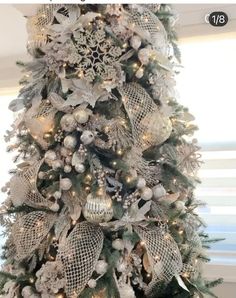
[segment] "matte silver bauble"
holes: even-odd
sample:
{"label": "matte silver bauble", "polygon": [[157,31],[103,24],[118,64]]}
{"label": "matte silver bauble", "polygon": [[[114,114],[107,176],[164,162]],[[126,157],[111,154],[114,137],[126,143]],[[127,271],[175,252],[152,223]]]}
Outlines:
{"label": "matte silver bauble", "polygon": [[153,193],[152,189],[148,188],[149,187],[144,187],[141,191],[141,198],[144,200],[150,200],[152,198],[153,194]]}
{"label": "matte silver bauble", "polygon": [[153,187],[153,190],[152,188],[154,198],[157,199],[162,197],[166,195],[166,191],[164,187],[160,184],[157,185]]}
{"label": "matte silver bauble", "polygon": [[71,132],[75,130],[77,126],[77,123],[73,115],[71,114],[65,114],[61,119],[60,123],[62,130],[66,131],[67,132]]}
{"label": "matte silver bauble", "polygon": [[61,190],[65,190],[66,191],[70,189],[72,185],[72,183],[70,179],[68,178],[62,178],[60,181],[60,186]]}
{"label": "matte silver bauble", "polygon": [[84,145],[88,145],[92,143],[94,140],[94,135],[91,131],[87,130],[86,130],[82,133],[81,137],[82,138],[80,138]]}
{"label": "matte silver bauble", "polygon": [[85,110],[87,109],[84,109],[78,108],[74,110],[73,115],[76,121],[80,124],[84,124],[88,121],[89,117],[89,115],[88,111]]}
{"label": "matte silver bauble", "polygon": [[137,185],[136,185],[138,189],[141,189],[145,187],[146,185],[146,181],[143,177],[139,177],[137,181]]}
{"label": "matte silver bauble", "polygon": [[122,239],[119,238],[115,239],[112,243],[112,247],[117,250],[123,250],[124,248],[124,241]]}
{"label": "matte silver bauble", "polygon": [[65,137],[64,142],[64,146],[69,149],[74,149],[77,143],[77,141],[75,137],[70,135],[69,135]]}
{"label": "matte silver bauble", "polygon": [[84,164],[80,163],[75,165],[75,170],[79,173],[84,173],[85,169],[85,168]]}

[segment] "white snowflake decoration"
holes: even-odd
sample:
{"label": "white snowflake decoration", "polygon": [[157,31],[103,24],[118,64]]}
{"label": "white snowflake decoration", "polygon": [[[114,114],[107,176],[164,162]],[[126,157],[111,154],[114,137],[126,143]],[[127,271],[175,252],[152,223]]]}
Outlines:
{"label": "white snowflake decoration", "polygon": [[107,37],[105,31],[101,29],[99,29],[95,31],[90,31],[78,32],[74,34],[76,42],[76,47],[78,51],[78,55],[80,58],[80,62],[78,66],[78,72],[85,77],[88,81],[92,82],[97,76],[103,79],[104,81],[109,80],[114,80],[118,74],[116,69],[119,65],[119,59],[122,54],[122,49],[114,44],[113,40]]}

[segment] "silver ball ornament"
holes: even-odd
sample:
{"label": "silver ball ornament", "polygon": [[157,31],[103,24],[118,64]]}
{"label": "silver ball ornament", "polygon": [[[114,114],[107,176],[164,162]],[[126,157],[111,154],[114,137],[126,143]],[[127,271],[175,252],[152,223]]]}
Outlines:
{"label": "silver ball ornament", "polygon": [[69,135],[65,137],[64,142],[64,146],[68,149],[74,149],[76,147],[77,143],[77,141],[75,137],[70,135]]}
{"label": "silver ball ornament", "polygon": [[73,115],[76,121],[80,124],[84,124],[88,121],[89,117],[89,114],[87,110],[78,108],[74,110]]}
{"label": "silver ball ornament", "polygon": [[75,130],[77,126],[77,123],[73,115],[71,114],[65,114],[61,119],[60,123],[62,130],[66,131],[67,132],[71,132]]}
{"label": "silver ball ornament", "polygon": [[132,47],[133,48],[136,50],[138,50],[139,47],[140,49],[141,43],[141,38],[137,35],[133,35],[135,36],[132,36],[130,40],[130,44]]}
{"label": "silver ball ornament", "polygon": [[64,172],[66,173],[70,173],[72,169],[73,168],[69,165],[65,165],[64,168]]}
{"label": "silver ball ornament", "polygon": [[102,275],[107,272],[108,265],[106,261],[102,260],[98,260],[97,264],[96,265],[95,269],[98,274]]}
{"label": "silver ball ornament", "polygon": [[62,146],[60,150],[61,156],[66,157],[70,154],[71,150],[70,152],[70,149],[63,147]]}
{"label": "silver ball ornament", "polygon": [[102,195],[96,195],[90,194],[87,196],[86,203],[83,208],[82,211],[84,216],[89,222],[96,223],[107,222],[111,220],[113,216],[113,210],[112,201],[110,197],[104,192],[104,194]]}
{"label": "silver ball ornament", "polygon": [[118,238],[112,241],[112,247],[117,250],[123,250],[124,248],[124,241],[122,239]]}
{"label": "silver ball ornament", "polygon": [[62,178],[60,181],[60,187],[61,189],[66,191],[70,189],[72,187],[72,183],[70,179],[68,178]]}
{"label": "silver ball ornament", "polygon": [[63,167],[63,161],[61,160],[56,160],[52,161],[52,167],[55,171],[56,170]]}
{"label": "silver ball ornament", "polygon": [[58,211],[60,207],[58,203],[55,202],[55,203],[50,206],[50,210],[54,212],[57,212]]}
{"label": "silver ball ornament", "polygon": [[136,77],[140,79],[141,78],[143,77],[144,73],[144,69],[141,67],[140,67],[135,74]]}
{"label": "silver ball ornament", "polygon": [[95,288],[97,284],[96,280],[94,279],[90,279],[87,284],[88,284],[89,288]]}
{"label": "silver ball ornament", "polygon": [[95,137],[94,136],[94,135],[91,131],[87,130],[85,130],[82,134],[80,138],[84,145],[88,145],[92,143],[93,142]]}
{"label": "silver ball ornament", "polygon": [[160,184],[157,185],[152,188],[153,193],[153,197],[156,199],[158,199],[166,195],[166,191],[162,185]]}
{"label": "silver ball ornament", "polygon": [[139,49],[138,56],[138,57],[140,61],[143,65],[147,65],[149,62],[151,50],[148,48],[144,48],[140,50]]}
{"label": "silver ball ornament", "polygon": [[52,150],[48,150],[45,154],[45,159],[52,161],[56,160],[57,158],[56,152]]}
{"label": "silver ball ornament", "polygon": [[138,189],[141,189],[145,187],[146,185],[146,181],[143,177],[139,177],[137,181],[137,185],[136,185]]}
{"label": "silver ball ornament", "polygon": [[75,170],[79,173],[84,173],[85,172],[85,168],[84,164],[80,163],[75,165]]}
{"label": "silver ball ornament", "polygon": [[126,266],[124,262],[119,262],[116,266],[117,271],[120,272],[124,272],[126,270]]}
{"label": "silver ball ornament", "polygon": [[146,201],[151,199],[153,195],[153,193],[152,189],[148,188],[149,187],[144,187],[141,191],[141,197],[143,200],[147,200]]}
{"label": "silver ball ornament", "polygon": [[54,198],[56,199],[60,199],[61,197],[61,192],[60,191],[56,191],[53,195]]}
{"label": "silver ball ornament", "polygon": [[182,212],[182,210],[183,212],[186,207],[184,201],[179,200],[175,202],[174,205],[177,210]]}

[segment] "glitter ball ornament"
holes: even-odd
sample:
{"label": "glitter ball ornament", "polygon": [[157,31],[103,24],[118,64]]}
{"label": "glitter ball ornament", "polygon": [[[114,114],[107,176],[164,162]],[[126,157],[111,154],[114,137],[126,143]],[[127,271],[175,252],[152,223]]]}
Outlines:
{"label": "glitter ball ornament", "polygon": [[149,62],[151,50],[148,48],[145,48],[141,49],[138,53],[138,57],[140,61],[143,65],[147,65]]}
{"label": "glitter ball ornament", "polygon": [[152,190],[153,192],[153,197],[156,199],[160,198],[166,195],[166,191],[162,185],[161,184],[157,184],[159,185],[154,186]]}
{"label": "glitter ball ornament", "polygon": [[108,266],[107,262],[103,260],[99,260],[96,265],[95,269],[98,274],[103,275],[105,273],[106,273]]}
{"label": "glitter ball ornament", "polygon": [[77,143],[77,141],[75,137],[70,135],[69,135],[65,137],[64,142],[64,146],[69,149],[74,149]]}
{"label": "glitter ball ornament", "polygon": [[60,180],[60,187],[61,189],[66,191],[70,189],[72,185],[72,183],[70,179],[68,178],[64,178]]}
{"label": "glitter ball ornament", "polygon": [[56,155],[55,151],[51,150],[47,150],[49,151],[46,151],[45,155],[45,159],[48,160],[53,161],[57,159],[57,155]]}
{"label": "glitter ball ornament", "polygon": [[139,177],[137,181],[137,185],[136,185],[138,189],[141,189],[145,187],[146,185],[146,180],[144,178],[140,177]]}
{"label": "glitter ball ornament", "polygon": [[94,135],[91,131],[87,130],[86,130],[82,133],[81,137],[82,138],[80,138],[84,145],[88,145],[92,143],[94,140]]}
{"label": "glitter ball ornament", "polygon": [[148,188],[149,187],[144,187],[141,192],[141,198],[144,200],[150,200],[152,198],[153,194],[152,189]]}
{"label": "glitter ball ornament", "polygon": [[181,212],[186,208],[185,205],[184,201],[179,200],[174,203],[176,209]]}
{"label": "glitter ball ornament", "polygon": [[136,77],[140,79],[141,78],[143,77],[144,73],[144,69],[141,67],[140,67],[135,74]]}
{"label": "glitter ball ornament", "polygon": [[141,45],[141,40],[139,36],[137,35],[133,35],[135,36],[132,36],[130,40],[130,44],[132,47],[133,48],[136,50],[138,50],[138,49]]}
{"label": "glitter ball ornament", "polygon": [[85,206],[83,208],[83,214],[86,219],[90,222],[95,223],[107,222],[111,220],[113,216],[113,212],[112,201],[110,197],[104,192],[105,193],[101,195],[97,195],[89,194],[87,197]]}
{"label": "glitter ball ornament", "polygon": [[96,280],[94,279],[90,279],[88,282],[89,289],[90,288],[95,288],[97,284]]}
{"label": "glitter ball ornament", "polygon": [[124,248],[124,243],[122,239],[119,238],[115,239],[112,243],[112,247],[117,250],[123,250]]}
{"label": "glitter ball ornament", "polygon": [[62,130],[66,131],[67,132],[71,132],[76,129],[77,125],[77,123],[73,115],[69,114],[65,114],[61,119],[60,123]]}
{"label": "glitter ball ornament", "polygon": [[141,125],[147,128],[142,137],[144,142],[145,143],[149,143],[156,146],[161,144],[168,139],[171,133],[172,129],[172,125],[170,119],[162,114],[159,110],[155,112],[150,114],[147,114],[147,116],[141,120]]}
{"label": "glitter ball ornament", "polygon": [[50,210],[54,211],[52,212],[57,212],[60,208],[59,204],[55,202],[55,203],[50,206]]}
{"label": "glitter ball ornament", "polygon": [[75,165],[75,170],[79,173],[84,173],[85,169],[85,166],[81,163]]}
{"label": "glitter ball ornament", "polygon": [[78,108],[74,110],[73,115],[75,120],[80,124],[84,124],[88,121],[90,113],[86,110],[84,109]]}
{"label": "glitter ball ornament", "polygon": [[73,168],[69,165],[65,165],[64,168],[64,172],[66,173],[70,173],[72,169]]}

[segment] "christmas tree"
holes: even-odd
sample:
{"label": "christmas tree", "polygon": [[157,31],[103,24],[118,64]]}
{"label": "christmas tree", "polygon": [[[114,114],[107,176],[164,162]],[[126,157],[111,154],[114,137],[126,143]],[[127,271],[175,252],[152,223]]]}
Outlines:
{"label": "christmas tree", "polygon": [[8,151],[17,150],[17,168],[11,172],[12,177],[3,189],[8,195],[1,208],[1,221],[7,237],[2,256],[5,260],[0,275],[2,297],[46,298],[55,297],[81,298],[190,297],[202,297],[206,294],[212,294],[210,288],[221,281],[205,281],[201,268],[202,262],[209,260],[205,251],[211,241],[202,230],[204,224],[195,209],[203,203],[194,198],[194,188],[198,182],[197,171],[201,163],[197,141],[191,137],[197,127],[191,123],[194,119],[187,109],[176,102],[174,77],[179,68],[180,58],[174,27],[175,16],[167,5],[104,5],[100,4],[68,5],[41,5],[36,15],[28,18],[27,26],[29,34],[28,49],[33,61],[26,63],[18,62],[23,70],[22,86],[18,98],[10,102],[10,109],[17,113],[17,118],[5,138],[9,143]]}

